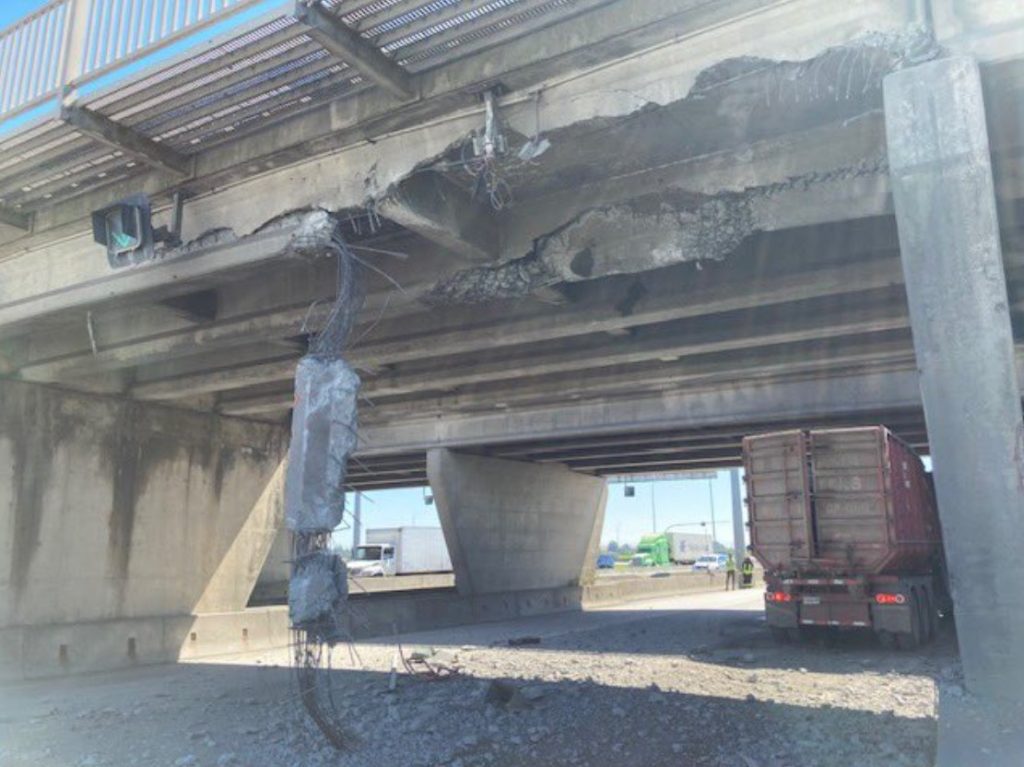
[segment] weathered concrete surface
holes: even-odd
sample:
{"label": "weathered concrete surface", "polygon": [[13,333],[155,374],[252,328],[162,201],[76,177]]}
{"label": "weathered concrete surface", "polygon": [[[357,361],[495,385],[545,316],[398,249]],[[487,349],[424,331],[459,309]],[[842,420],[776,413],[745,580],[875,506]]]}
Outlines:
{"label": "weathered concrete surface", "polygon": [[[288,647],[291,640],[287,606],[277,605],[235,611],[171,616],[154,616],[31,627],[0,628],[0,680],[15,680],[217,657],[228,654]],[[353,612],[349,615],[347,629],[354,638],[391,637],[396,627],[402,632],[426,630],[562,612],[585,606],[596,607],[652,597],[724,590],[724,574],[680,572],[663,577],[621,577],[602,579],[587,586],[465,596],[450,588],[362,594],[357,587],[352,587]],[[68,647],[66,662],[59,661],[59,643]],[[135,638],[133,656],[128,654],[126,637]],[[375,583],[386,584],[395,579],[378,579]],[[441,576],[450,584],[450,576]]]}
{"label": "weathered concrete surface", "polygon": [[[59,663],[63,644],[65,665],[90,660],[101,663],[104,653],[145,655],[156,644],[174,643],[163,627],[140,634],[119,631],[140,617],[186,618],[194,612],[243,609],[281,521],[280,470],[285,440],[282,428],[55,390],[32,384],[4,381],[0,383],[0,591],[0,644],[5,654],[23,641],[26,662]],[[77,625],[108,621],[105,628],[91,632]]]}
{"label": "weathered concrete surface", "polygon": [[455,572],[457,589],[464,595],[482,595],[584,586],[592,581],[608,490],[604,479],[577,473],[558,465],[530,463],[463,454],[439,448],[428,452],[427,471]]}
{"label": "weathered concrete surface", "polygon": [[959,642],[967,685],[977,695],[1022,700],[1024,693],[1024,567],[1024,424],[993,185],[983,95],[977,63],[966,56],[935,61],[888,77],[885,86],[888,144],[901,248],[923,402],[935,472],[937,494],[957,616]]}

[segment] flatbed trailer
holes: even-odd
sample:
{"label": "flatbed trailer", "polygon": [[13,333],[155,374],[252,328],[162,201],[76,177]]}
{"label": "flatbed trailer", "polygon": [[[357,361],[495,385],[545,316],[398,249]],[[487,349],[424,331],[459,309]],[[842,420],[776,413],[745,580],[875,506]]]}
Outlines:
{"label": "flatbed trailer", "polygon": [[810,627],[873,630],[884,643],[911,649],[931,639],[935,632],[938,615],[949,610],[938,517],[930,477],[915,452],[885,427],[783,432],[746,437],[743,447],[753,552],[765,569],[765,606],[767,623],[779,640],[798,639]]}

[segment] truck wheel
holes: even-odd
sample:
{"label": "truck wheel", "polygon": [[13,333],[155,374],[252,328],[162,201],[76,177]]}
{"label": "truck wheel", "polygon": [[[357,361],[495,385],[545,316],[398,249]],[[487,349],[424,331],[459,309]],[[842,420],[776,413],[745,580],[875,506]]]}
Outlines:
{"label": "truck wheel", "polygon": [[912,591],[911,596],[910,605],[911,631],[897,634],[897,645],[902,650],[914,650],[921,646],[923,639],[922,612],[920,606],[920,600],[917,591]]}

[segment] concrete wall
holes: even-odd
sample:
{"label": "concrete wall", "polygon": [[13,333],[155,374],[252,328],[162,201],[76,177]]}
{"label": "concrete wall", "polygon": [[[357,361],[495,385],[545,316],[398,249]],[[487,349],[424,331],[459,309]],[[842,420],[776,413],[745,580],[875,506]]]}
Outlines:
{"label": "concrete wall", "polygon": [[482,595],[586,585],[592,578],[607,496],[605,480],[578,473],[556,464],[538,464],[457,453],[444,449],[428,451],[427,472],[454,567],[457,588],[463,595]]}
{"label": "concrete wall", "polygon": [[[279,427],[157,407],[119,399],[74,394],[22,382],[0,381],[0,650],[9,662],[41,655],[56,661],[72,625],[110,622],[100,635],[123,655],[129,637],[115,637],[117,622],[152,616],[175,616],[243,609],[282,519],[280,488],[286,436]],[[96,655],[96,647],[66,646],[64,662]],[[137,636],[135,652],[145,655],[158,638]],[[172,646],[177,639],[160,637],[159,645]]]}

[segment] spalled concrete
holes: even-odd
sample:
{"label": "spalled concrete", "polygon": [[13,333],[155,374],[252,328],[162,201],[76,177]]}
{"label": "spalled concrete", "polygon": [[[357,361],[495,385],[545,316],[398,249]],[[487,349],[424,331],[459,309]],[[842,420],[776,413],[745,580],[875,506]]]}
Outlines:
{"label": "spalled concrete", "polygon": [[582,586],[591,583],[607,496],[605,479],[576,473],[558,465],[529,463],[462,454],[439,448],[428,453],[427,471],[461,594],[474,596]]}
{"label": "spalled concrete", "polygon": [[[0,385],[0,558],[0,644],[4,666],[32,663],[41,669],[107,667],[114,658],[166,656],[164,649],[183,640],[192,613],[238,610],[245,606],[283,516],[279,486],[285,434],[277,427],[166,409],[123,400],[68,393],[36,385],[3,381]],[[174,623],[135,632],[137,620],[154,618]]]}
{"label": "spalled concrete", "polygon": [[1024,502],[1024,423],[997,215],[982,87],[977,63],[970,57],[952,57],[916,67],[888,77],[885,88],[888,143],[897,217],[923,405],[929,433],[943,533],[957,615],[957,629],[968,689],[981,696],[1020,700],[1024,692],[1024,581],[1024,526],[1020,523]]}

